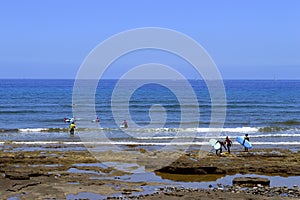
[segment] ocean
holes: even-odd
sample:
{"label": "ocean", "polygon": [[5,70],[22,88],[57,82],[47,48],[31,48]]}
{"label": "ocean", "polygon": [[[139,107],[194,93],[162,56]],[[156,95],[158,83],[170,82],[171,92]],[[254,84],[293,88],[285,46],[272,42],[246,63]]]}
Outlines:
{"label": "ocean", "polygon": [[[25,79],[1,79],[0,84],[0,140],[2,144],[6,142],[32,142],[41,143],[50,142],[81,143],[82,133],[91,134],[99,134],[96,138],[107,138],[103,142],[128,145],[128,144],[150,146],[168,145],[172,140],[180,138],[190,138],[188,145],[196,146],[209,144],[205,138],[225,139],[228,135],[234,142],[236,136],[242,136],[247,133],[254,148],[279,148],[300,149],[300,81],[296,80],[224,80],[226,95],[226,117],[223,127],[218,135],[209,135],[212,108],[211,98],[205,82],[201,80],[189,80],[189,84],[194,91],[199,105],[191,103],[188,95],[184,96],[184,105],[170,89],[155,82],[138,87],[131,95],[128,101],[125,97],[129,96],[125,89],[135,85],[137,80],[127,80],[117,99],[111,99],[118,80],[101,80],[95,92],[95,104],[93,108],[97,112],[80,116],[74,116],[74,106],[81,106],[73,103],[73,92],[74,80],[60,80],[53,79],[49,80]],[[69,122],[64,122],[64,118],[71,118],[75,117],[77,129],[74,137],[70,137],[68,130]],[[184,93],[185,91],[180,80],[170,80],[170,84]],[[129,126],[127,130],[119,128],[120,120],[124,118],[128,121]],[[180,116],[183,113],[191,113],[199,108],[199,117]],[[131,118],[125,118],[123,114],[127,109]],[[181,145],[179,139],[171,145]],[[99,123],[94,122],[96,115],[100,119]],[[224,110],[224,104],[219,106]],[[161,121],[162,116],[165,120]]]}

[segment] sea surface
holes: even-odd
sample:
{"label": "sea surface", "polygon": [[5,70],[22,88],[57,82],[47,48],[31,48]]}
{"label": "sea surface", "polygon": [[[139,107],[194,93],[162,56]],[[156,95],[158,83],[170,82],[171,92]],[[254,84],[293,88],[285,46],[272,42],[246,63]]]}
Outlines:
{"label": "sea surface", "polygon": [[[128,80],[123,83],[121,90],[123,92],[117,94],[117,98],[112,99],[118,80],[100,80],[94,94],[95,102],[93,107],[97,113],[87,113],[81,116],[74,116],[73,108],[81,105],[74,104],[73,93],[74,80],[1,79],[0,84],[0,142],[81,142],[82,133],[95,134],[97,138],[107,138],[102,142],[110,142],[118,144],[160,145],[167,145],[176,138],[190,138],[190,145],[208,145],[207,138],[224,139],[228,135],[234,142],[236,136],[243,136],[248,133],[253,147],[300,149],[300,80],[224,80],[226,95],[226,105],[218,105],[220,110],[226,109],[226,115],[223,128],[218,130],[220,134],[216,135],[208,134],[213,126],[211,122],[212,106],[211,97],[205,82],[201,80],[188,80],[196,96],[197,104],[193,103],[192,96],[186,95],[181,80],[170,80],[168,84],[182,92],[184,98],[183,102],[167,85],[161,85],[155,82],[137,87],[127,100],[128,93],[126,89],[138,85],[136,80]],[[75,117],[76,132],[74,137],[70,137],[68,129],[70,123],[64,122],[64,118],[71,118]],[[128,109],[131,119],[126,118],[130,127],[126,130],[119,128],[123,114]],[[184,113],[191,113],[199,109],[198,117],[180,116]],[[99,123],[94,122],[96,115],[101,119]],[[180,140],[176,141],[173,145],[181,145]],[[160,120],[163,115],[165,120]],[[81,99],[85,101],[85,95]]]}

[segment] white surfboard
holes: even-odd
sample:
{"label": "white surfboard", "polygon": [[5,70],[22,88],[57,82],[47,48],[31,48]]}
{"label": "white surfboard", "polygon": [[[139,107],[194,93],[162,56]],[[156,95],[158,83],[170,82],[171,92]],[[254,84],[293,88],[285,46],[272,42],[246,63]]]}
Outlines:
{"label": "white surfboard", "polygon": [[210,145],[214,147],[215,150],[216,148],[216,150],[221,148],[221,147],[220,143],[216,142],[218,141],[214,139],[210,139],[209,142]]}

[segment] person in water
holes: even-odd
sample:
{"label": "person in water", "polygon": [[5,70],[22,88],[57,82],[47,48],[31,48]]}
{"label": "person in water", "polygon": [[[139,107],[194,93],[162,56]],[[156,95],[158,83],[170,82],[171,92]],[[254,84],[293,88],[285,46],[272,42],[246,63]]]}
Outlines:
{"label": "person in water", "polygon": [[230,140],[228,136],[227,136],[225,140],[226,146],[227,146],[227,150],[229,154],[231,153],[230,149],[232,145],[232,141]]}
{"label": "person in water", "polygon": [[128,124],[126,120],[124,120],[122,124],[124,127],[124,128],[128,128]]}
{"label": "person in water", "polygon": [[95,119],[95,122],[99,122],[100,121],[98,117]]}
{"label": "person in water", "polygon": [[215,143],[217,144],[218,142],[220,144],[220,148],[218,149],[216,149],[216,155],[220,155],[222,152],[222,147],[224,147],[227,151],[226,145],[225,147],[225,142],[219,140]]}
{"label": "person in water", "polygon": [[[249,141],[250,141],[249,136],[248,138],[248,134],[245,134],[244,141],[243,142],[243,146],[246,140]],[[244,151],[247,152],[248,152],[248,148],[246,147],[244,147]]]}
{"label": "person in water", "polygon": [[70,135],[74,135],[74,132],[76,127],[74,122],[73,121],[70,125]]}

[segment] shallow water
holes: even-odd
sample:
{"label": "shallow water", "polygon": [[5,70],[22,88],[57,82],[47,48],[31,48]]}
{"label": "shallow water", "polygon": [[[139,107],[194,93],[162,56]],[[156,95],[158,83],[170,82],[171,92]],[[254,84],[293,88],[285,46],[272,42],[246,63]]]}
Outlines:
{"label": "shallow water", "polygon": [[[283,177],[279,176],[269,176],[253,174],[244,174],[228,175],[224,176],[220,175],[175,175],[165,174],[161,173],[157,174],[150,172],[148,173],[142,173],[130,175],[126,175],[119,177],[119,181],[140,182],[145,180],[149,183],[150,182],[153,184],[158,183],[157,185],[147,186],[140,186],[144,190],[141,192],[132,192],[129,196],[136,196],[141,195],[152,194],[157,191],[164,187],[178,187],[200,189],[209,189],[210,187],[219,188],[218,184],[227,185],[232,185],[232,180],[237,177],[257,177],[268,178],[270,181],[270,187],[283,187],[285,186],[291,188],[296,185],[300,186],[299,185],[300,181],[300,177],[298,176]],[[87,192],[84,192],[76,194],[71,194],[67,195],[67,199],[91,198],[98,198],[103,199],[107,197],[99,194]],[[126,196],[121,193],[116,193],[108,196],[115,197]],[[163,186],[159,185],[163,182]],[[94,179],[99,179],[98,177]]]}

